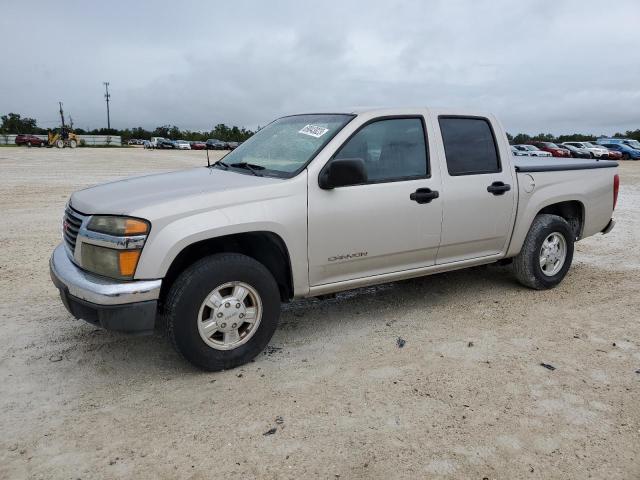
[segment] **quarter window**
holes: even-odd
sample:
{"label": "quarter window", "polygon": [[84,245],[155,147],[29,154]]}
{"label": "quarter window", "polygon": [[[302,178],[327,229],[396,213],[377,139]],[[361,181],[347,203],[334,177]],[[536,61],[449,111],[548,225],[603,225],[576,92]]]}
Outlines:
{"label": "quarter window", "polygon": [[486,119],[477,118],[439,117],[439,123],[444,145],[448,171],[450,175],[463,175],[493,173],[501,171],[499,159],[494,136],[491,127]]}
{"label": "quarter window", "polygon": [[427,149],[425,141],[425,134],[422,121],[418,118],[396,118],[376,121],[365,126],[346,142],[335,155],[335,159],[351,159],[358,158],[363,160],[367,173],[369,183],[376,183],[426,177],[428,173],[427,160]]}

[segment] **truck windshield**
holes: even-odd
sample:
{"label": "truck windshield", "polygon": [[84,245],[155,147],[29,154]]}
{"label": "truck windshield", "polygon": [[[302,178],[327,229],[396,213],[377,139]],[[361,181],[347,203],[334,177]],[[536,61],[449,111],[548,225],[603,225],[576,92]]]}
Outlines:
{"label": "truck windshield", "polygon": [[222,168],[237,168],[239,172],[247,172],[247,164],[254,172],[259,171],[260,175],[268,175],[289,178],[299,173],[316,154],[352,119],[355,115],[341,114],[311,114],[284,117],[276,120],[260,130],[249,139],[227,155],[218,166]]}

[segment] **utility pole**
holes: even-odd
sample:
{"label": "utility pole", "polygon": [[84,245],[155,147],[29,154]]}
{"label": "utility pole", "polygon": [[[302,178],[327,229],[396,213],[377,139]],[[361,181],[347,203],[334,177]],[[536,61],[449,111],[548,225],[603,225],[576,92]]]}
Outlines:
{"label": "utility pole", "polygon": [[109,106],[109,102],[110,96],[108,88],[109,86],[109,82],[102,82],[105,86],[105,95],[107,110],[107,114],[108,128],[110,131],[110,119]]}

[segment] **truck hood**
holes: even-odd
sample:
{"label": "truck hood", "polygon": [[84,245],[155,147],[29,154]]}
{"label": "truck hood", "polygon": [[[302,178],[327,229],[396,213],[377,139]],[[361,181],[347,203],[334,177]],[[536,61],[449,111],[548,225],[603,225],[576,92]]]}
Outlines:
{"label": "truck hood", "polygon": [[150,220],[155,216],[162,216],[163,206],[171,210],[178,204],[189,203],[192,207],[215,207],[217,203],[224,203],[223,198],[240,203],[241,199],[248,200],[259,195],[258,191],[266,187],[270,190],[269,186],[285,180],[274,178],[262,177],[214,168],[200,167],[181,171],[130,178],[83,189],[72,194],[69,204],[76,210],[85,214],[107,214],[139,216]]}

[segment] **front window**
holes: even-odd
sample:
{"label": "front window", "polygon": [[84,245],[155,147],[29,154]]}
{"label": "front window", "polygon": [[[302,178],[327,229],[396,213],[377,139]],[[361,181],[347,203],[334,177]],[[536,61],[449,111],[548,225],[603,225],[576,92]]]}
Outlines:
{"label": "front window", "polygon": [[345,114],[312,114],[284,117],[276,120],[265,127],[224,157],[222,161],[215,165],[219,168],[231,168],[240,172],[249,170],[258,175],[267,175],[288,178],[297,174],[354,116]]}

